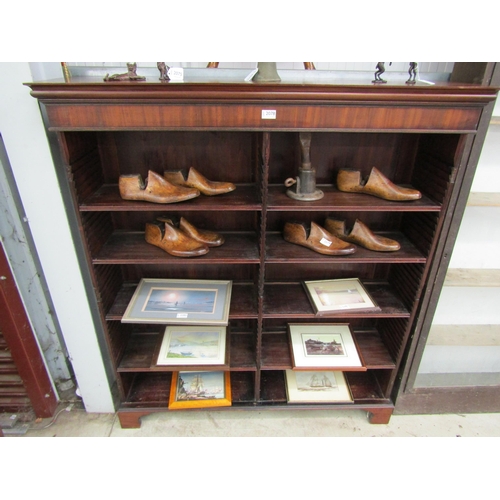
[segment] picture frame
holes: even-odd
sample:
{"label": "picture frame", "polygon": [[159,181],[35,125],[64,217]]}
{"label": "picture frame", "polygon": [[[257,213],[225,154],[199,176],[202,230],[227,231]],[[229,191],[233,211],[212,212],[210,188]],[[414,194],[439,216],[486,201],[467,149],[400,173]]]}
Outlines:
{"label": "picture frame", "polygon": [[173,372],[172,376],[168,408],[170,410],[196,408],[202,408],[223,407],[232,405],[231,393],[230,372],[226,371],[181,371],[177,372]]}
{"label": "picture frame", "polygon": [[347,312],[358,311],[379,311],[380,308],[369,294],[361,282],[358,278],[349,278],[347,279],[321,280],[311,281],[304,281],[303,284],[314,311],[317,316],[330,315]]}
{"label": "picture frame", "polygon": [[353,403],[353,398],[344,373],[340,371],[301,371],[285,370],[287,398],[288,403]]}
{"label": "picture frame", "polygon": [[218,325],[227,326],[228,322],[232,287],[232,280],[189,280],[167,279],[142,279],[136,289],[129,303],[121,320],[124,323],[141,323],[203,325]]}
{"label": "picture frame", "polygon": [[349,324],[345,323],[339,324],[335,323],[321,324],[288,324],[288,330],[293,370],[329,370],[352,371],[367,371],[362,361]]}
{"label": "picture frame", "polygon": [[156,366],[170,366],[174,367],[183,366],[216,366],[225,367],[229,365],[228,355],[226,351],[227,339],[227,327],[209,326],[202,325],[198,326],[170,325],[165,328],[156,359]]}

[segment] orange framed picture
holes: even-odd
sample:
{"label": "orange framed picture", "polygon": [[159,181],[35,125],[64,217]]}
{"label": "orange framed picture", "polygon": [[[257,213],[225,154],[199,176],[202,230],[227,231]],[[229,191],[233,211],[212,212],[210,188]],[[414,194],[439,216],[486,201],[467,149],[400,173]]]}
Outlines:
{"label": "orange framed picture", "polygon": [[220,371],[181,371],[172,373],[172,378],[168,409],[175,409],[204,408],[232,406],[231,394],[230,372]]}

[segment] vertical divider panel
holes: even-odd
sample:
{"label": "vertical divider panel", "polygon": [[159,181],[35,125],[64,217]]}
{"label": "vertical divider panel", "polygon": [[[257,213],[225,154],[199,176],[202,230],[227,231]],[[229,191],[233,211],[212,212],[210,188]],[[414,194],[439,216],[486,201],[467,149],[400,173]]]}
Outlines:
{"label": "vertical divider panel", "polygon": [[270,156],[270,132],[263,132],[261,158],[259,159],[261,163],[261,177],[260,181],[261,197],[261,210],[260,233],[259,242],[260,246],[259,251],[260,258],[258,282],[258,307],[257,330],[256,362],[257,366],[255,384],[256,388],[255,393],[255,398],[257,402],[260,398],[261,370],[262,342],[263,318],[264,288],[265,280],[266,245],[267,210],[268,200],[269,160]]}

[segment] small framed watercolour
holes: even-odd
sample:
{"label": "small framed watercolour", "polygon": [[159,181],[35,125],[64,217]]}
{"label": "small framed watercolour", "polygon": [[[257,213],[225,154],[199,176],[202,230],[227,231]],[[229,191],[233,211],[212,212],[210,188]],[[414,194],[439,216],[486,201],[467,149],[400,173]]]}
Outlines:
{"label": "small framed watercolour", "polygon": [[354,402],[344,374],[340,371],[300,371],[286,370],[286,386],[288,403],[325,403]]}
{"label": "small framed watercolour", "polygon": [[168,409],[206,408],[213,407],[231,406],[231,394],[230,373],[222,371],[209,372],[191,371],[172,372],[172,378]]}
{"label": "small framed watercolour", "polygon": [[361,361],[349,324],[288,324],[292,361],[293,370],[320,370],[367,371]]}
{"label": "small framed watercolour", "polygon": [[325,280],[315,281],[305,281],[303,283],[316,315],[332,315],[336,313],[350,311],[376,311],[380,309],[365,289],[359,279],[353,278],[351,279]]}
{"label": "small framed watercolour", "polygon": [[137,288],[122,318],[123,323],[162,323],[195,325],[199,324],[210,325],[228,325],[228,320],[232,287],[232,281],[185,280],[165,279],[142,279]]}
{"label": "small framed watercolour", "polygon": [[202,365],[219,366],[224,366],[227,364],[226,359],[226,327],[202,326],[167,326],[162,339],[158,355],[156,364],[162,366],[197,366]]}

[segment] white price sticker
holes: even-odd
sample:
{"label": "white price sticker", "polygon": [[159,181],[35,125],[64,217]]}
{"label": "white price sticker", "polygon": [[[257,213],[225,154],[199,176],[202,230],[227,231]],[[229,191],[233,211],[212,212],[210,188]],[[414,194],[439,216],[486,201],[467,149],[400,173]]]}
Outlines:
{"label": "white price sticker", "polygon": [[170,79],[170,81],[183,81],[183,79],[184,73],[183,68],[169,68],[167,74]]}
{"label": "white price sticker", "polygon": [[276,110],[262,110],[262,113],[261,118],[264,119],[276,119]]}
{"label": "white price sticker", "polygon": [[321,244],[328,247],[331,246],[332,242],[325,238],[322,238],[320,241]]}
{"label": "white price sticker", "polygon": [[188,316],[188,314],[186,313],[179,313],[175,316],[178,318],[187,318]]}

